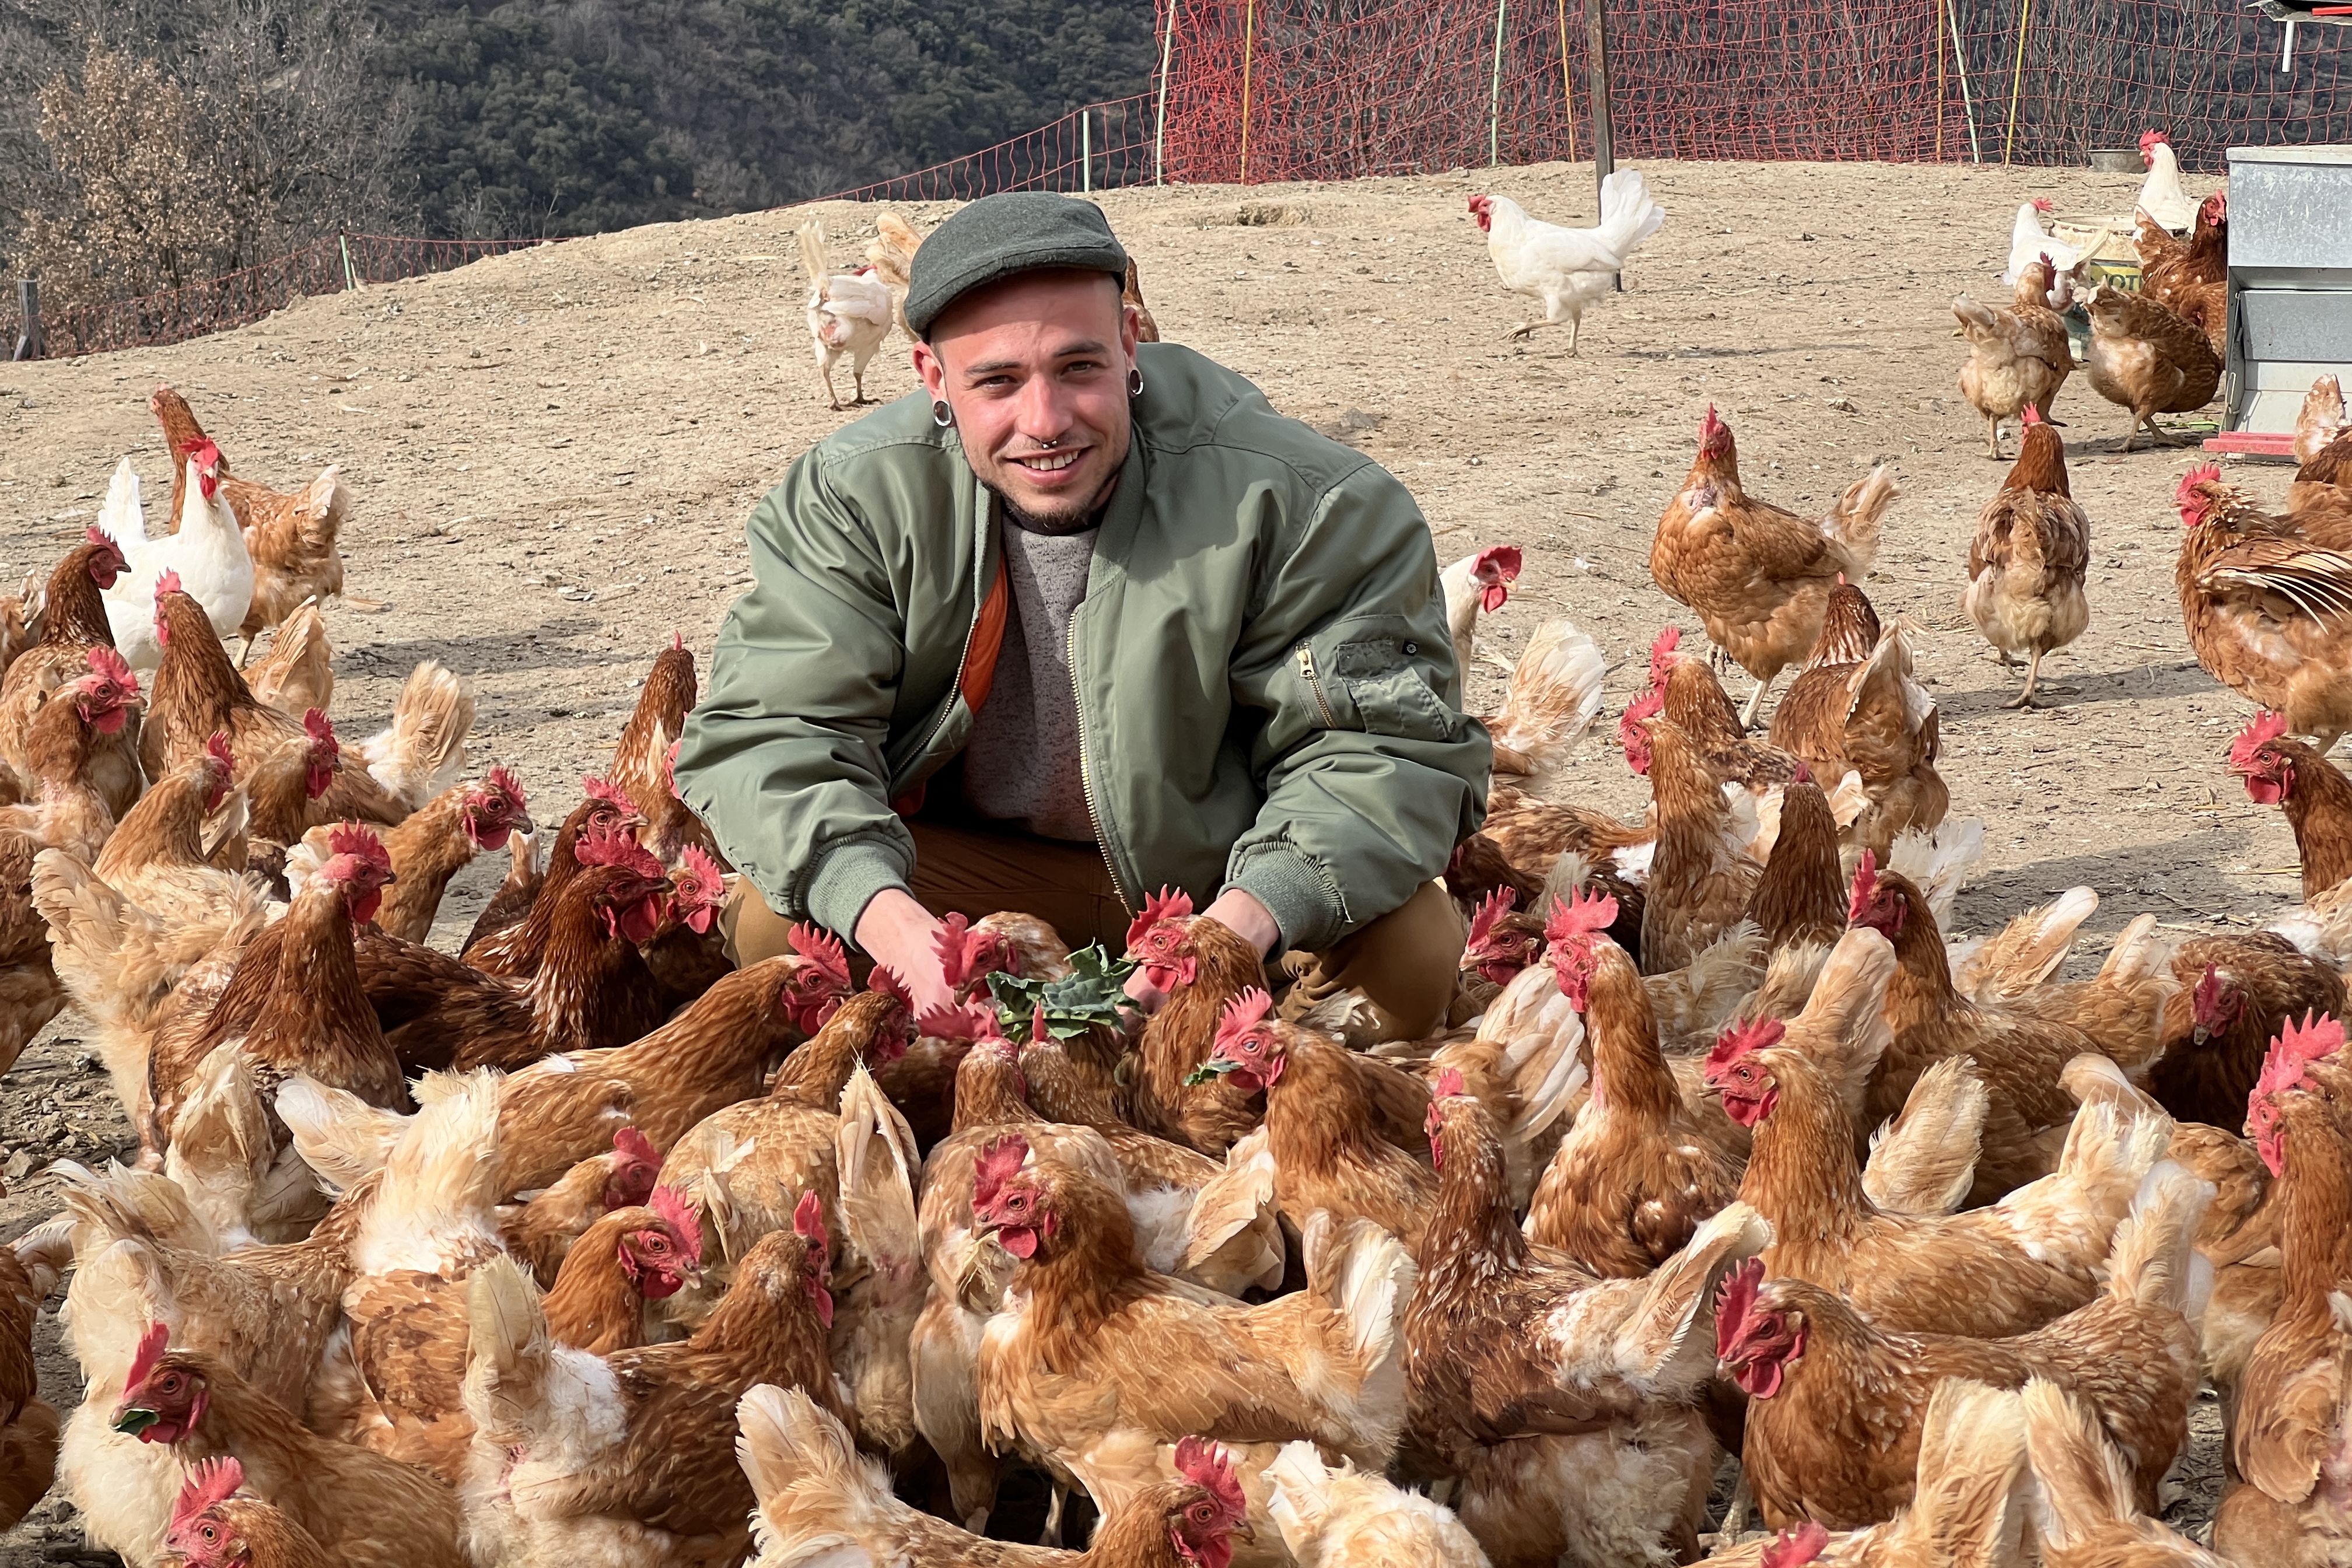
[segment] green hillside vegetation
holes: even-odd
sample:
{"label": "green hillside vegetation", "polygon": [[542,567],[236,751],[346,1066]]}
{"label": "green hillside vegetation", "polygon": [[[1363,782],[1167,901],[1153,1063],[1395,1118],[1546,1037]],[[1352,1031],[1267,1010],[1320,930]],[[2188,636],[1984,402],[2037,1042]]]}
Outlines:
{"label": "green hillside vegetation", "polygon": [[1155,56],[1149,0],[1088,5],[1071,0],[199,0],[195,15],[149,0],[0,0],[0,66],[20,89],[0,109],[0,256],[59,307],[163,289],[252,264],[338,228],[458,237],[569,235],[776,205],[900,174],[997,142],[1093,101],[1146,90]]}

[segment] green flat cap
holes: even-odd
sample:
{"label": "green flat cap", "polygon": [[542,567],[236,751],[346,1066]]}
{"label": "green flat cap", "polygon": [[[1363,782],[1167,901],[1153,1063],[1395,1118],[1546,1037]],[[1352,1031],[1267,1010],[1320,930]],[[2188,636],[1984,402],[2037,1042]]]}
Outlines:
{"label": "green flat cap", "polygon": [[904,310],[907,322],[918,336],[926,336],[933,321],[965,292],[1023,272],[1051,268],[1100,271],[1123,279],[1129,259],[1100,209],[1091,202],[1055,193],[1022,192],[988,195],[961,208],[922,241],[913,260]]}

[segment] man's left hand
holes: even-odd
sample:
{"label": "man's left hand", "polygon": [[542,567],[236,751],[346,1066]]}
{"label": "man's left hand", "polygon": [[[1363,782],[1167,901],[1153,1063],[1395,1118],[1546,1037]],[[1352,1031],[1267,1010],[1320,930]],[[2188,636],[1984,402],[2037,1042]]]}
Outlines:
{"label": "man's left hand", "polygon": [[[1265,905],[1251,893],[1237,887],[1226,889],[1202,912],[1205,917],[1213,918],[1250,943],[1263,959],[1279,943],[1281,935],[1277,922]],[[1140,968],[1126,981],[1125,993],[1145,1015],[1156,1014],[1168,999],[1168,994],[1149,983]]]}

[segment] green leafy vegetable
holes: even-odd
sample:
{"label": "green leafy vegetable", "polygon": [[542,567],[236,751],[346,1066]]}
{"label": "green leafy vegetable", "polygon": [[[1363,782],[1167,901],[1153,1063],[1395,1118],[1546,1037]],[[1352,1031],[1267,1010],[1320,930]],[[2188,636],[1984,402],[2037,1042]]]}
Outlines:
{"label": "green leafy vegetable", "polygon": [[1099,943],[1071,954],[1072,973],[1059,981],[1018,978],[1000,972],[988,975],[988,984],[1006,1037],[1025,1044],[1038,1008],[1043,1005],[1047,1033],[1056,1041],[1073,1038],[1097,1026],[1119,1027],[1119,1008],[1128,1004],[1121,987],[1138,965],[1132,961],[1113,955]]}

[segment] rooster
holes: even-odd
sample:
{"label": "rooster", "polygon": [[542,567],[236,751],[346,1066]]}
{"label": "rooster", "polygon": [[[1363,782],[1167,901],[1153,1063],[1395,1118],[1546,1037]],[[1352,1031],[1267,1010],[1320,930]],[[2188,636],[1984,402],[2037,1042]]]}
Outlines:
{"label": "rooster", "polygon": [[1668,596],[1699,613],[1711,641],[1759,683],[1740,717],[1744,727],[1753,728],[1769,688],[1781,669],[1805,660],[1819,637],[1830,594],[1840,577],[1859,582],[1875,559],[1885,511],[1899,492],[1884,464],[1846,489],[1826,515],[1812,521],[1748,497],[1741,483],[1733,433],[1710,405],[1701,426],[1698,453],[1678,493],[1660,519],[1650,559],[1652,578]]}
{"label": "rooster", "polygon": [[2032,708],[2043,656],[2080,637],[2088,625],[2089,610],[2084,591],[2091,538],[2087,518],[2071,496],[2062,439],[2031,405],[2022,411],[2024,425],[2019,457],[1998,493],[1981,510],[1969,552],[1969,582],[1962,596],[1962,607],[1994,647],[2005,670],[2020,652],[2029,658],[2024,689],[2007,707]]}
{"label": "rooster", "polygon": [[1507,331],[1508,340],[1523,340],[1540,328],[1567,322],[1572,328],[1569,353],[1576,353],[1582,314],[1594,300],[1615,289],[1625,259],[1664,225],[1664,211],[1648,194],[1641,174],[1622,168],[1601,184],[1600,226],[1590,229],[1570,229],[1534,220],[1508,198],[1480,194],[1469,196],[1467,206],[1488,238],[1489,250],[1506,289],[1540,300],[1545,315]]}
{"label": "rooster", "polygon": [[168,574],[202,605],[216,635],[226,639],[242,627],[254,591],[254,566],[234,512],[221,492],[223,463],[217,447],[206,441],[185,455],[186,484],[173,493],[186,496],[176,532],[150,542],[142,513],[138,481],[125,458],[116,473],[100,517],[99,529],[119,544],[130,568],[105,594],[115,645],[136,670],[153,671],[163,662],[163,639],[153,608],[160,581]]}
{"label": "rooster", "polygon": [[862,374],[897,321],[897,304],[891,289],[869,265],[852,274],[832,275],[826,258],[823,220],[811,216],[797,230],[804,268],[811,288],[806,314],[816,363],[835,411],[844,408],[833,381],[835,369],[844,358],[850,360],[856,394],[852,407],[872,403],[863,393]]}

